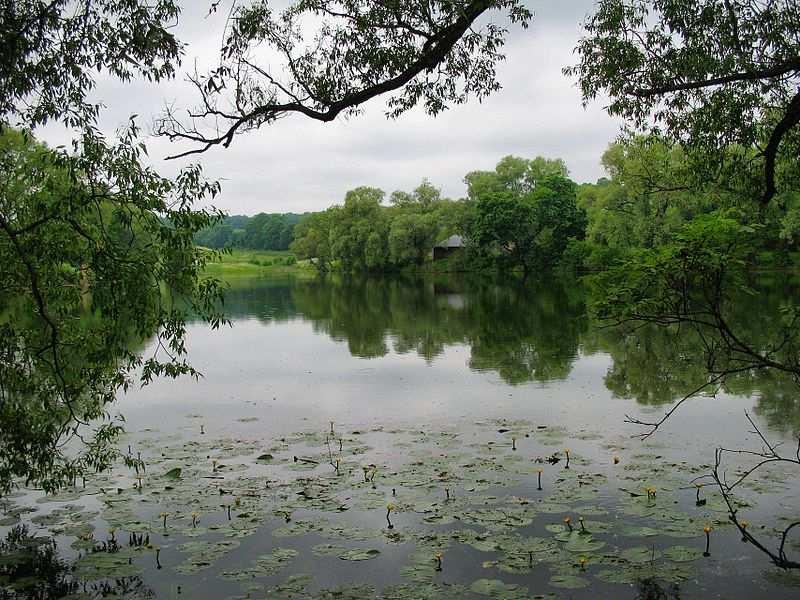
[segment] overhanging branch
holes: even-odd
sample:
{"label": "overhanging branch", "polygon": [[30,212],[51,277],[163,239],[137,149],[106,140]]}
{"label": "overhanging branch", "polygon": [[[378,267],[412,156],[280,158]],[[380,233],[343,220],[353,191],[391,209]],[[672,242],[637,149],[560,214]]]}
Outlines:
{"label": "overhanging branch", "polygon": [[[206,135],[194,129],[188,129],[181,125],[177,117],[170,110],[157,126],[157,133],[173,141],[182,140],[194,143],[197,147],[166,157],[172,159],[203,153],[215,146],[229,147],[236,134],[246,128],[273,121],[289,114],[299,114],[321,122],[330,122],[343,112],[357,107],[378,96],[400,89],[424,72],[433,70],[445,60],[480,15],[498,4],[493,0],[473,0],[466,5],[463,10],[449,25],[424,33],[398,19],[397,24],[391,24],[391,28],[401,28],[425,40],[417,54],[400,72],[384,80],[346,93],[337,100],[326,101],[317,97],[315,105],[307,105],[295,96],[288,102],[270,102],[238,115],[229,115],[210,109],[207,100],[208,93],[199,80],[194,81],[204,98],[205,109],[199,113],[199,117],[212,116],[223,119],[227,125],[216,135]],[[294,76],[298,84],[304,86],[305,82],[293,68]]]}

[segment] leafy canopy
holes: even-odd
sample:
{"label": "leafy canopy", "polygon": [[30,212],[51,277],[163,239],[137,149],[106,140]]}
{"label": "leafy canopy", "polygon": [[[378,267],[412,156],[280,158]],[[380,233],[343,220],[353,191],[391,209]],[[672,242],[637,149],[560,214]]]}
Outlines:
{"label": "leafy canopy", "polygon": [[[221,292],[218,282],[200,277],[208,254],[193,248],[192,236],[216,218],[215,212],[192,210],[193,201],[218,194],[218,185],[204,180],[199,167],[189,166],[171,181],[142,164],[146,151],[133,118],[115,142],[107,142],[95,127],[100,107],[88,98],[99,73],[107,72],[123,81],[138,77],[157,81],[175,74],[181,47],[170,31],[179,9],[169,0],[146,3],[137,0],[73,2],[28,0],[5,4],[0,35],[4,51],[0,60],[0,161],[4,175],[0,188],[0,290],[0,494],[11,488],[19,478],[50,491],[72,483],[84,472],[106,468],[117,456],[113,443],[122,427],[106,412],[117,391],[137,380],[145,384],[158,375],[195,374],[185,359],[185,318],[190,310],[218,326],[222,321],[214,306]],[[53,121],[67,126],[75,137],[71,149],[48,149],[31,138],[30,130]],[[154,334],[157,340],[155,352],[145,358],[136,353],[143,340]]]}
{"label": "leafy canopy", "polygon": [[567,171],[563,161],[537,157],[533,161],[507,155],[499,162],[494,172],[472,172],[465,177],[472,211],[467,230],[467,236],[472,247],[480,254],[494,261],[501,267],[521,268],[526,274],[534,270],[548,271],[558,264],[571,239],[583,239],[586,223],[586,213],[576,205],[576,184],[566,177]]}
{"label": "leafy canopy", "polygon": [[189,111],[187,120],[170,108],[160,121],[158,131],[172,140],[188,142],[194,147],[175,156],[203,152],[216,145],[230,146],[235,136],[296,113],[322,122],[356,114],[364,103],[380,95],[390,94],[386,116],[395,117],[420,104],[428,114],[436,115],[452,104],[461,104],[471,97],[481,99],[500,88],[496,75],[496,65],[501,59],[507,28],[481,18],[494,9],[505,12],[509,21],[527,27],[533,15],[519,0],[333,0],[298,0],[281,12],[274,12],[267,0],[257,0],[236,6],[231,14],[219,65],[208,73],[191,76],[200,98],[199,106]]}
{"label": "leafy canopy", "polygon": [[[580,61],[564,72],[577,76],[585,103],[602,94],[610,97],[608,113],[622,118],[639,131],[653,131],[685,146],[694,159],[694,169],[700,174],[747,174],[748,180],[738,192],[767,205],[779,190],[797,185],[800,150],[800,92],[797,85],[800,74],[800,15],[795,0],[600,0],[594,14],[584,23],[586,33],[576,48]],[[731,146],[743,149],[740,153],[730,152]]]}

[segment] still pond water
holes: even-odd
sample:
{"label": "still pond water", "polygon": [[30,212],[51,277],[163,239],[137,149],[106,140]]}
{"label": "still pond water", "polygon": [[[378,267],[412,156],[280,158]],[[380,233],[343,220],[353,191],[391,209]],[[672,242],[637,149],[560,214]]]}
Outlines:
{"label": "still pond water", "polygon": [[[259,279],[234,281],[225,304],[234,326],[214,333],[198,324],[189,329],[190,360],[205,374],[201,381],[161,381],[121,398],[116,408],[127,418],[126,446],[147,465],[140,474],[124,468],[54,497],[16,496],[5,512],[30,504],[37,512],[18,512],[18,519],[55,534],[61,555],[75,563],[75,599],[100,589],[130,598],[432,599],[437,598],[797,598],[800,592],[728,524],[726,507],[711,485],[697,491],[693,480],[710,472],[715,447],[759,448],[744,415],[747,410],[771,440],[793,444],[800,426],[800,403],[791,382],[745,373],[716,396],[691,400],[646,443],[633,438],[643,428],[625,422],[626,416],[656,421],[672,403],[704,380],[703,364],[692,336],[645,329],[629,335],[593,322],[587,313],[588,291],[578,282],[505,283],[456,277],[407,279]],[[799,513],[798,473],[774,468],[742,488],[740,512],[773,548],[776,531]],[[742,305],[737,324],[757,340],[768,335],[779,303],[793,296],[796,288],[781,278],[764,283],[771,292],[757,304]],[[786,549],[800,555],[800,535]],[[732,475],[746,463],[726,465]]]}

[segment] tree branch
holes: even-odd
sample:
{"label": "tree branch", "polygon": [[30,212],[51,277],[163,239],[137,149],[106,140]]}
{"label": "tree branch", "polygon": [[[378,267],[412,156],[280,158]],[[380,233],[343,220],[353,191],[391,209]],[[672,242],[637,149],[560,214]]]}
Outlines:
{"label": "tree branch", "polygon": [[495,4],[492,0],[474,0],[467,5],[454,22],[430,35],[423,46],[418,56],[404,69],[393,77],[346,94],[338,100],[322,103],[324,108],[313,108],[297,101],[262,105],[247,113],[237,116],[220,135],[208,137],[195,131],[188,131],[180,126],[174,117],[168,115],[159,128],[158,134],[168,137],[172,141],[179,139],[199,143],[200,147],[169,156],[168,160],[202,153],[217,145],[228,147],[239,130],[255,122],[264,122],[273,120],[288,113],[298,113],[322,122],[331,122],[343,111],[357,107],[380,95],[402,88],[420,74],[433,69],[444,60],[476,19]]}
{"label": "tree branch", "polygon": [[[736,526],[742,536],[742,540],[751,543],[762,552],[767,555],[776,566],[783,569],[800,569],[800,562],[788,558],[785,551],[785,546],[790,532],[796,527],[800,526],[800,522],[794,522],[788,525],[781,533],[780,543],[777,552],[770,549],[753,535],[746,521],[738,520],[738,509],[732,497],[732,490],[764,465],[777,462],[789,463],[800,466],[800,438],[798,442],[798,450],[794,458],[785,457],[776,452],[777,445],[769,442],[757,426],[750,415],[745,411],[746,417],[761,440],[765,448],[761,451],[731,450],[723,448],[717,448],[715,455],[715,464],[711,476],[718,488],[728,508],[730,521]],[[728,484],[724,475],[720,473],[723,457],[727,453],[750,454],[764,459],[749,469],[732,484]]]}
{"label": "tree branch", "polygon": [[800,92],[799,90],[788,106],[784,115],[771,134],[769,141],[764,151],[765,163],[765,180],[766,188],[761,199],[761,205],[767,205],[777,192],[775,181],[775,173],[776,159],[779,146],[782,140],[789,130],[796,126],[800,121]]}
{"label": "tree branch", "polygon": [[637,88],[629,92],[634,96],[641,98],[648,98],[681,91],[695,90],[722,85],[729,83],[775,78],[800,71],[800,60],[795,59],[769,68],[756,71],[741,72],[723,76],[702,80],[677,83],[651,88]]}

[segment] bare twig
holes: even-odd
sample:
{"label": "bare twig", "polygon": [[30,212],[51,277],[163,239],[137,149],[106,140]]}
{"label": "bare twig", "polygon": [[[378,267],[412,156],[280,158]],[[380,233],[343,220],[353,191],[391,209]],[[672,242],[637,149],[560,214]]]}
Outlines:
{"label": "bare twig", "polygon": [[[766,465],[776,463],[785,463],[800,466],[800,437],[794,456],[788,457],[777,452],[780,445],[770,442],[764,435],[755,423],[749,413],[745,412],[746,416],[762,443],[762,450],[732,450],[719,447],[715,453],[715,465],[710,476],[714,481],[719,491],[728,508],[729,519],[737,528],[741,534],[743,540],[751,543],[762,552],[766,554],[777,567],[784,569],[800,569],[800,562],[789,558],[785,552],[786,543],[790,533],[795,527],[800,526],[800,521],[791,523],[781,532],[779,544],[777,550],[772,550],[754,535],[746,522],[738,519],[738,512],[739,508],[733,496],[733,490],[754,473]],[[722,470],[723,459],[726,454],[747,454],[761,459],[754,466],[749,468],[732,483],[728,483],[726,476]]]}

